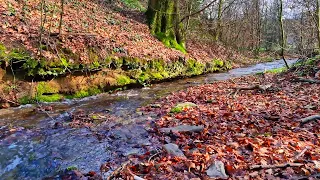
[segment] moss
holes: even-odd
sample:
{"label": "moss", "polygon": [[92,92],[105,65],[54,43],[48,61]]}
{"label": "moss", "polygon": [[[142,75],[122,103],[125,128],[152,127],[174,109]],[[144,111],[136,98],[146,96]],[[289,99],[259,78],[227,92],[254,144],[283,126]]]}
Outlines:
{"label": "moss", "polygon": [[267,73],[273,73],[274,74],[281,73],[287,70],[287,68],[285,67],[280,67],[282,68],[278,68],[265,71]]}
{"label": "moss", "polygon": [[59,92],[59,88],[52,85],[48,82],[39,82],[37,88],[37,95],[40,96],[44,94],[55,94]]}
{"label": "moss", "polygon": [[115,57],[113,57],[112,60],[111,65],[110,63],[111,68],[116,69],[118,69],[122,67],[123,63],[123,58]]}
{"label": "moss", "polygon": [[100,94],[98,93],[102,93],[102,90],[97,87],[92,87],[88,89],[88,92],[90,96]]}
{"label": "moss", "polygon": [[78,91],[74,94],[73,95],[68,97],[69,98],[81,98],[88,97],[90,95],[88,91],[83,90],[79,90],[81,91]]}
{"label": "moss", "polygon": [[25,61],[29,59],[31,59],[30,55],[26,52],[20,49],[14,49],[10,51],[7,57],[7,60],[10,61]]}
{"label": "moss", "polygon": [[149,83],[150,77],[151,76],[147,73],[143,72],[144,73],[141,73],[138,79],[138,81],[139,83],[145,85],[143,84]]}
{"label": "moss", "polygon": [[107,56],[109,57],[105,58],[105,63],[106,67],[110,67],[111,62],[112,64],[112,60],[111,56]]}
{"label": "moss", "polygon": [[36,102],[35,99],[29,96],[24,96],[18,100],[19,103],[23,105],[27,104],[31,104]]}
{"label": "moss", "polygon": [[199,75],[203,73],[205,68],[205,65],[195,60],[191,59],[187,60],[187,68],[186,75],[190,76],[193,75]]}
{"label": "moss", "polygon": [[64,99],[64,96],[59,94],[54,94],[50,95],[43,95],[37,96],[36,100],[40,102],[56,102],[61,100]]}
{"label": "moss", "polygon": [[187,68],[185,66],[184,62],[180,61],[175,61],[175,62],[168,64],[165,66],[165,71],[169,73],[170,74],[170,78],[172,77],[176,77],[182,75],[183,75]]}
{"label": "moss", "polygon": [[143,69],[145,68],[144,64],[147,64],[141,60],[137,58],[123,58],[123,62],[122,67],[123,70],[128,70],[139,69]]}
{"label": "moss", "polygon": [[155,80],[162,80],[163,78],[162,74],[159,72],[151,72],[149,73],[152,79]]}
{"label": "moss", "polygon": [[99,61],[99,57],[97,53],[94,48],[89,48],[88,52],[88,56],[90,61],[93,62]]}
{"label": "moss", "polygon": [[166,47],[173,48],[178,50],[184,53],[187,53],[185,49],[183,44],[179,44],[174,37],[174,36],[164,34],[166,33],[159,32],[160,33],[156,33],[156,37],[162,42],[163,42]]}
{"label": "moss", "polygon": [[117,85],[121,86],[126,85],[131,83],[132,81],[128,76],[122,75],[118,75],[116,76],[117,84]]}
{"label": "moss", "polygon": [[73,171],[79,169],[75,166],[70,166],[65,169],[68,171]]}
{"label": "moss", "polygon": [[171,113],[179,113],[183,111],[183,107],[175,107],[171,109],[170,112]]}
{"label": "moss", "polygon": [[0,61],[3,60],[5,60],[7,55],[6,52],[7,49],[6,48],[3,44],[0,43]]}
{"label": "moss", "polygon": [[223,61],[219,59],[214,59],[213,62],[216,67],[223,67],[224,65],[224,61]]}

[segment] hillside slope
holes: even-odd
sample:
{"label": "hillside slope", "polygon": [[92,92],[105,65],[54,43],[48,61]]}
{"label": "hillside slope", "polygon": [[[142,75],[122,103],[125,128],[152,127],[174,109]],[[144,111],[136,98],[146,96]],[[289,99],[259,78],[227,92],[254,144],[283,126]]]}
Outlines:
{"label": "hillside slope", "polygon": [[[58,33],[58,29],[60,14],[60,1],[56,0],[49,0],[45,2],[47,7],[46,13],[43,13],[44,25],[44,30],[42,40],[43,47],[42,54],[46,59],[51,60],[58,58],[55,46],[59,50],[64,49],[68,52],[76,55],[71,62],[87,64],[94,60],[90,57],[90,50],[98,54],[101,59],[105,58],[111,55],[135,57],[149,60],[156,59],[162,59],[167,61],[176,60],[180,57],[186,58],[190,58],[201,61],[209,61],[222,55],[227,53],[227,49],[215,46],[214,49],[218,48],[221,54],[216,56],[212,51],[213,49],[208,46],[204,48],[192,48],[185,54],[177,50],[165,47],[163,44],[150,34],[143,12],[126,8],[122,3],[98,3],[95,1],[66,1],[64,8],[63,24],[61,37],[53,36]],[[0,40],[3,44],[26,49],[34,55],[39,55],[39,31],[41,16],[41,0],[29,1],[25,4],[12,0],[0,1],[1,20],[0,35]],[[190,42],[188,47],[194,47],[194,43]]]}
{"label": "hillside slope", "polygon": [[[60,0],[46,0],[44,5],[41,0],[25,1],[6,0],[0,2],[0,62],[2,69],[0,67],[1,93],[1,101],[7,104],[9,99],[11,105],[23,104],[37,101],[57,101],[67,97],[82,97],[132,84],[147,84],[151,82],[180,77],[197,75],[231,68],[231,61],[244,58],[239,54],[220,45],[197,42],[191,40],[187,42],[187,53],[166,47],[163,43],[151,35],[144,14],[141,10],[142,6],[138,4],[138,8],[129,6],[123,1],[104,2],[75,0],[65,1],[62,28],[59,36]],[[43,22],[42,30],[40,30],[40,23]]]}

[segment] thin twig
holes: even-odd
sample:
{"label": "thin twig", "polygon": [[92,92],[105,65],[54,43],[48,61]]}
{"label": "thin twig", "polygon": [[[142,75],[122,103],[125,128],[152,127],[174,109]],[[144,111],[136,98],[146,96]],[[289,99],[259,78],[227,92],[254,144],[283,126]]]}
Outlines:
{"label": "thin twig", "polygon": [[297,163],[284,163],[286,164],[282,164],[268,165],[253,165],[248,168],[251,170],[266,169],[282,168],[291,167],[299,167],[304,165],[305,164]]}

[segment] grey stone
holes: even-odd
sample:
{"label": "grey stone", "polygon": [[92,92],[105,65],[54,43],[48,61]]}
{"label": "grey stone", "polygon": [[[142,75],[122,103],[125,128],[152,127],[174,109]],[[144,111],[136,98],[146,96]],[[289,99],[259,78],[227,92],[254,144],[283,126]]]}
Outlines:
{"label": "grey stone", "polygon": [[226,179],[229,177],[226,174],[225,170],[224,163],[220,161],[215,161],[209,168],[206,172],[209,177],[212,178],[217,178]]}
{"label": "grey stone", "polygon": [[163,147],[166,151],[167,153],[176,157],[181,157],[185,158],[185,156],[183,152],[179,149],[178,145],[171,143],[167,144],[166,143]]}
{"label": "grey stone", "polygon": [[201,132],[204,128],[205,127],[201,125],[199,126],[183,125],[181,125],[179,126],[167,128],[162,128],[161,127],[160,132],[166,133],[170,133],[171,131],[174,132]]}
{"label": "grey stone", "polygon": [[123,155],[126,156],[135,155],[140,153],[140,149],[136,148],[129,150],[124,153]]}

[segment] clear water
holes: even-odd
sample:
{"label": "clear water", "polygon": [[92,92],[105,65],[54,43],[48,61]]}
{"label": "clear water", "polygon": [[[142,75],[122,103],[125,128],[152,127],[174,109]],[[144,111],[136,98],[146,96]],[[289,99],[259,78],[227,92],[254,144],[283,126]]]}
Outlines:
{"label": "clear water", "polygon": [[[216,73],[152,85],[151,87],[139,89],[132,89],[123,91],[113,94],[103,94],[78,100],[72,100],[56,103],[50,103],[54,110],[49,113],[52,118],[49,118],[47,114],[36,111],[35,105],[27,105],[16,108],[0,110],[0,133],[4,133],[4,130],[9,128],[16,128],[16,131],[8,135],[0,134],[0,179],[40,179],[50,176],[54,176],[58,172],[72,166],[77,167],[80,171],[87,172],[91,170],[99,172],[100,165],[106,162],[112,162],[119,164],[119,159],[125,159],[128,154],[135,153],[141,154],[150,149],[157,147],[158,142],[150,137],[145,129],[144,125],[149,117],[137,113],[137,108],[150,103],[173,92],[185,89],[189,87],[221,80],[225,80],[236,77],[253,74],[267,70],[283,67],[284,64],[282,60],[271,62],[258,64],[250,67],[234,69],[224,73]],[[106,123],[94,129],[87,128],[73,129],[68,127],[64,127],[55,129],[53,127],[56,122],[65,123],[70,117],[70,113],[82,109],[87,112],[108,112],[118,118],[114,121]],[[103,135],[106,138],[98,139],[96,133]],[[292,64],[297,60],[289,60],[288,63]]]}

